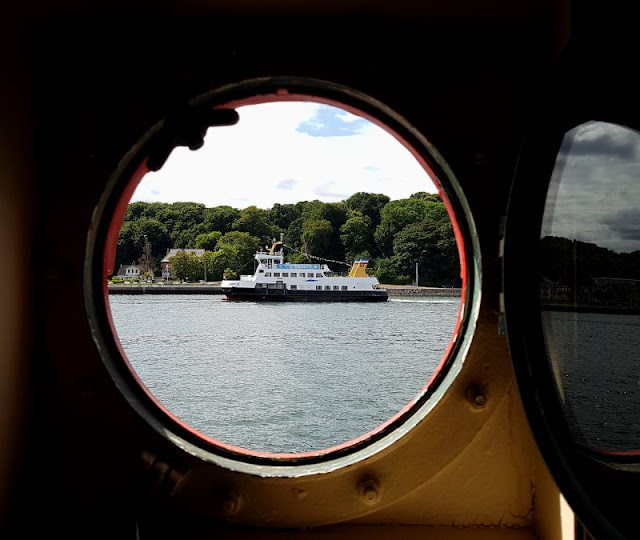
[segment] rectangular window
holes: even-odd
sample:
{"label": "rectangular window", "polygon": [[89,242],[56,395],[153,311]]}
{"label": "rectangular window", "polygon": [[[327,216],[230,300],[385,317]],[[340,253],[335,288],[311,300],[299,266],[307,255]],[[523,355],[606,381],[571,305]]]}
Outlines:
{"label": "rectangular window", "polygon": [[334,290],[339,290],[340,288],[340,287],[336,285],[334,286],[333,287]]}
{"label": "rectangular window", "polygon": [[274,272],[273,275],[275,277],[280,277],[280,273],[278,272]]}
{"label": "rectangular window", "polygon": [[289,277],[289,273],[282,273],[282,277]]}
{"label": "rectangular window", "polygon": [[266,272],[265,275],[265,277],[271,277],[271,272]]}
{"label": "rectangular window", "polygon": [[331,290],[331,286],[327,285],[325,286],[325,290]]}
{"label": "rectangular window", "polygon": [[292,290],[296,290],[297,289],[297,285],[290,285],[290,289]]}
{"label": "rectangular window", "polygon": [[301,277],[305,277],[305,273],[300,273],[299,276]]}
{"label": "rectangular window", "polygon": [[316,273],[316,276],[314,276],[318,278],[323,277],[323,274],[321,273]]}
{"label": "rectangular window", "polygon": [[316,285],[316,290],[322,290],[322,286],[318,285],[317,287]]}
{"label": "rectangular window", "polygon": [[292,273],[289,275],[293,278],[297,277],[297,273]]}
{"label": "rectangular window", "polygon": [[340,288],[343,290],[348,290],[348,286],[344,286],[344,285]]}

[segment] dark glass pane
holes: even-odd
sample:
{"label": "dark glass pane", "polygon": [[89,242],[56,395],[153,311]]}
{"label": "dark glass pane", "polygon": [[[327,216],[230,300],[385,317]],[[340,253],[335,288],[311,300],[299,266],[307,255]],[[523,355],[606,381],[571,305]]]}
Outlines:
{"label": "dark glass pane", "polygon": [[617,125],[600,122],[590,122],[577,127],[566,134],[557,158],[547,198],[541,234],[539,265],[539,294],[542,324],[547,352],[555,378],[560,399],[573,436],[578,443],[603,452],[631,452],[640,448],[640,312],[640,166],[640,137],[637,132]]}

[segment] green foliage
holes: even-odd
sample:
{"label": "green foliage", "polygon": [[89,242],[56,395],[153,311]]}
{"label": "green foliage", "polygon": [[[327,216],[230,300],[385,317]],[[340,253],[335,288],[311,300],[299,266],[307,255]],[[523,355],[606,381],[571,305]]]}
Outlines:
{"label": "green foliage", "polygon": [[333,228],[331,222],[325,219],[309,219],[304,222],[302,230],[302,239],[306,247],[306,251],[311,254],[318,256],[327,256],[329,246],[330,246],[333,233]]}
{"label": "green foliage", "polygon": [[374,229],[381,223],[381,210],[391,201],[387,195],[362,192],[358,192],[349,197],[345,202],[348,209],[352,211],[360,212],[363,216],[367,216],[371,221],[372,226]]}
{"label": "green foliage", "polygon": [[290,252],[287,256],[287,262],[294,264],[300,264],[313,262],[306,254],[297,252]]}
{"label": "green foliage", "polygon": [[283,204],[275,203],[269,212],[269,221],[274,224],[278,230],[287,230],[293,222],[301,217],[302,213],[301,207],[291,204]]}
{"label": "green foliage", "polygon": [[397,266],[392,258],[385,258],[383,259],[378,259],[375,271],[374,272],[380,283],[384,284],[403,285],[410,284],[412,280],[411,276],[404,274],[399,274],[397,270]]}
{"label": "green foliage", "polygon": [[254,258],[256,252],[260,250],[260,243],[258,239],[246,232],[236,231],[231,231],[223,236],[219,241],[215,249],[220,252],[219,256],[224,263],[224,267],[228,267],[240,274],[252,273],[252,265]]}
{"label": "green foliage", "polygon": [[238,279],[238,275],[235,271],[230,268],[226,268],[224,271],[223,278],[229,280],[236,280]]}
{"label": "green foliage", "polygon": [[241,211],[239,216],[233,223],[233,229],[237,231],[245,232],[254,237],[258,238],[260,243],[269,242],[275,234],[276,230],[273,224],[269,221],[270,215],[269,211],[257,208],[256,206],[249,206]]}
{"label": "green foliage", "polygon": [[203,223],[207,231],[219,231],[223,234],[232,231],[234,221],[240,217],[240,210],[228,206],[224,205],[205,209],[203,215],[204,219]]}
{"label": "green foliage", "polygon": [[[379,280],[389,283],[411,283],[416,258],[419,262],[421,279],[445,279],[430,271],[429,266],[442,265],[441,274],[447,276],[458,271],[458,259],[447,213],[438,195],[419,192],[406,199],[391,201],[387,195],[359,192],[340,202],[325,203],[318,200],[304,201],[293,204],[275,204],[268,211],[252,206],[241,210],[228,206],[208,208],[199,203],[156,203],[136,202],[129,205],[119,237],[116,255],[116,267],[141,260],[145,243],[145,233],[152,248],[151,258],[146,255],[144,260],[156,265],[171,248],[205,248],[205,255],[201,258],[180,256],[176,262],[180,278],[192,281],[203,279],[206,265],[207,280],[220,280],[227,270],[238,275],[252,273],[255,252],[271,246],[271,238],[278,238],[283,231],[286,245],[318,257],[341,261],[364,257],[373,258],[369,268],[380,273]],[[285,250],[289,262],[309,262],[307,255]],[[431,225],[407,228],[412,225],[430,221]]]}
{"label": "green foliage", "polygon": [[120,284],[124,282],[124,280],[121,276],[115,275],[111,277],[111,282],[115,284]]}
{"label": "green foliage", "polygon": [[410,196],[411,199],[418,199],[427,201],[432,202],[440,203],[442,201],[439,195],[434,193],[418,192],[411,195]]}
{"label": "green foliage", "polygon": [[344,223],[340,229],[340,237],[342,241],[347,259],[354,260],[357,254],[368,250],[372,243],[372,235],[371,218],[364,216],[358,211]]}
{"label": "green foliage", "polygon": [[174,276],[181,280],[188,281],[196,281],[201,279],[201,263],[198,256],[195,253],[191,252],[180,251],[174,256],[170,258],[171,271]]}
{"label": "green foliage", "polygon": [[[150,259],[160,260],[170,247],[171,241],[166,226],[155,218],[141,217],[139,219],[124,222],[119,233],[116,255],[116,267],[132,263],[139,260],[143,253],[145,246],[145,235],[152,248]],[[132,203],[137,205],[138,211],[142,208],[141,204],[148,204],[146,203]]]}
{"label": "green foliage", "polygon": [[415,271],[415,265],[418,263],[419,285],[426,286],[457,286],[461,285],[460,274],[460,268],[457,255],[457,249],[452,227],[450,222],[444,222],[429,218],[419,222],[408,225],[396,235],[393,244],[394,255],[393,259],[395,267],[398,273],[410,274]]}
{"label": "green foliage", "polygon": [[196,236],[194,244],[194,248],[200,248],[211,251],[215,250],[216,246],[218,242],[222,237],[222,233],[218,231],[212,231],[212,232],[200,234]]}
{"label": "green foliage", "polygon": [[390,256],[393,252],[393,240],[398,233],[408,225],[422,221],[426,219],[434,219],[443,222],[449,222],[449,218],[445,207],[442,202],[433,202],[428,200],[417,198],[411,198],[392,201],[383,208],[381,214],[381,221],[375,232],[374,237],[377,244],[385,255]]}

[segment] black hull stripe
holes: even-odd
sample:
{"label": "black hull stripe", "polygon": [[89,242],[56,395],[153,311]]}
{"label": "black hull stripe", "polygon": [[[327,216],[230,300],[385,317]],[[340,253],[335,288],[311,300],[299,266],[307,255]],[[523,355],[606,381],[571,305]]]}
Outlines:
{"label": "black hull stripe", "polygon": [[283,289],[263,289],[259,290],[253,289],[240,290],[223,288],[222,292],[228,299],[233,300],[274,301],[316,301],[337,302],[360,301],[376,301],[380,302],[388,300],[388,293],[385,291],[338,291],[334,292],[324,291],[308,291],[300,290],[294,291]]}

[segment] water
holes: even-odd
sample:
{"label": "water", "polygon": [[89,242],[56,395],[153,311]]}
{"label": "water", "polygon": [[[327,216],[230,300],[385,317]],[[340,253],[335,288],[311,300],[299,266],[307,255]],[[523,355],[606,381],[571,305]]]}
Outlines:
{"label": "water", "polygon": [[624,451],[640,449],[640,363],[637,358],[640,347],[640,315],[629,315],[543,311],[541,314],[548,353],[552,362],[560,395],[573,436],[578,442],[596,449],[612,451]]}
{"label": "water", "polygon": [[457,320],[460,298],[391,299],[383,303],[263,303],[226,301],[223,296],[130,295],[111,295],[109,300],[118,337],[131,365],[150,392],[173,414],[202,433],[223,442],[255,451],[280,452],[304,452],[328,448],[351,440],[377,427],[390,418],[416,397],[438,366],[449,344]]}

